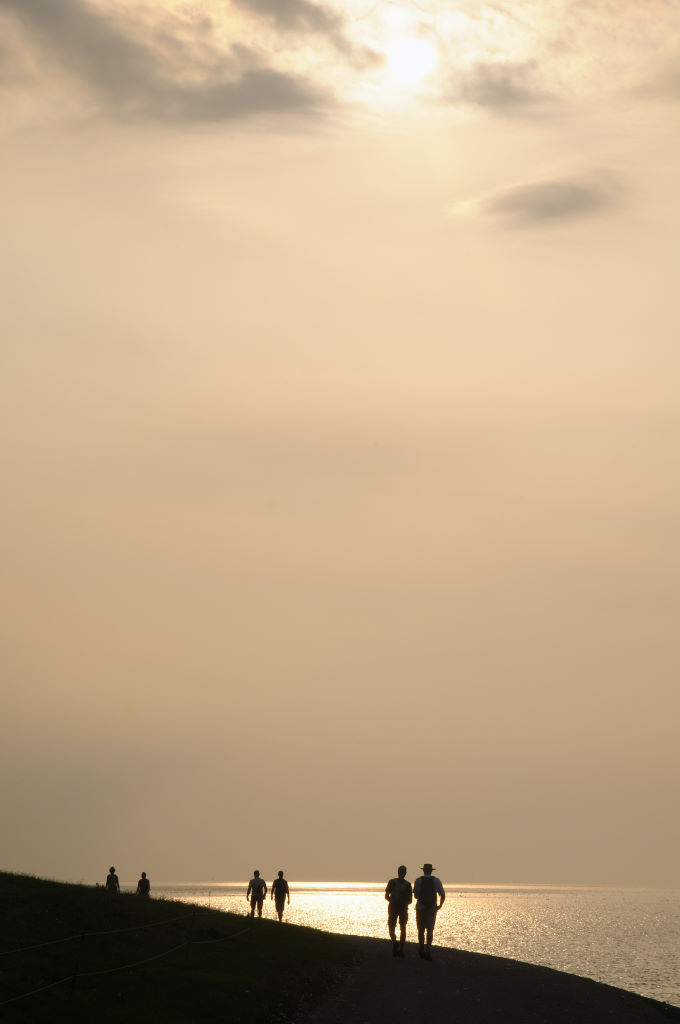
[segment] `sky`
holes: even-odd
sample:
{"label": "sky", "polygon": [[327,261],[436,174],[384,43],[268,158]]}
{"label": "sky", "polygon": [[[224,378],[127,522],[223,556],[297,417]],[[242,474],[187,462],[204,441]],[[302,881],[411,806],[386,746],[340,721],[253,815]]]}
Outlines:
{"label": "sky", "polygon": [[2,563],[1,868],[71,881],[102,882],[112,863],[124,884],[146,870],[152,880],[233,880],[284,869],[291,879],[377,880],[430,860],[444,880],[677,886],[680,543],[678,236],[680,232],[680,4],[675,0],[345,0],[0,0]]}

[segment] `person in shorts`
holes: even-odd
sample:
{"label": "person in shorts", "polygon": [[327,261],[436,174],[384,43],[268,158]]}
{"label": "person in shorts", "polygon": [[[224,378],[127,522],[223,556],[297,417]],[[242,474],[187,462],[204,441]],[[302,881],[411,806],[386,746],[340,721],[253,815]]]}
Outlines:
{"label": "person in shorts", "polygon": [[150,882],[145,872],[143,871],[137,885],[136,894],[147,897],[150,895]]}
{"label": "person in shorts", "polygon": [[120,894],[120,889],[119,880],[114,866],[111,866],[108,873],[105,884],[105,889],[112,894]]}
{"label": "person in shorts", "polygon": [[[411,883],[406,880],[407,868],[402,864],[398,869],[397,877],[388,881],[385,892],[385,898],[388,902],[388,926],[389,934],[393,944],[392,949],[392,955],[396,957],[404,957],[404,947],[406,939],[406,927],[408,919],[408,908],[412,901],[413,895]],[[396,925],[398,921],[400,928],[400,936],[398,941],[396,935]]]}
{"label": "person in shorts", "polygon": [[431,949],[434,929],[437,913],[445,901],[445,892],[440,879],[433,875],[433,866],[429,862],[422,866],[423,875],[416,880],[414,886],[414,894],[416,901],[416,918],[419,946],[419,956],[424,959],[431,960]]}
{"label": "person in shorts", "polygon": [[271,897],[275,902],[276,912],[279,920],[281,922],[286,901],[290,904],[290,895],[288,882],[284,877],[284,872],[280,870],[277,877],[273,882],[271,888]]}
{"label": "person in shorts", "polygon": [[263,901],[267,893],[267,885],[264,879],[260,878],[260,872],[256,869],[254,872],[254,877],[250,880],[247,891],[246,898],[250,900],[251,911],[249,916],[254,918],[256,909],[258,918],[262,916]]}

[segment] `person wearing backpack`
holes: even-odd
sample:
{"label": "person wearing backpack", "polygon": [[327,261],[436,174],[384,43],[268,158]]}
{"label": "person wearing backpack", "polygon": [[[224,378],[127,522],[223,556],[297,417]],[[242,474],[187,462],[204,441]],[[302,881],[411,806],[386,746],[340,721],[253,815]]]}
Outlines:
{"label": "person wearing backpack", "polygon": [[147,877],[146,872],[142,871],[140,878],[137,885],[136,894],[147,897],[150,895],[150,882]]}
{"label": "person wearing backpack", "polygon": [[284,876],[284,872],[279,870],[277,878],[272,882],[271,889],[271,899],[275,900],[275,906],[277,915],[280,922],[282,921],[283,914],[286,901],[290,904],[290,893],[288,883]]}
{"label": "person wearing backpack", "polygon": [[[404,948],[406,936],[406,927],[408,919],[408,907],[412,901],[412,885],[406,879],[407,868],[402,864],[398,869],[398,876],[388,881],[385,892],[385,898],[388,902],[388,930],[393,943],[392,955],[396,957],[405,957]],[[400,927],[400,938],[397,942],[396,933],[396,925],[398,920]]]}
{"label": "person wearing backpack", "polygon": [[433,935],[437,912],[442,906],[445,900],[445,892],[441,880],[433,875],[433,864],[427,863],[422,866],[423,875],[416,879],[414,886],[414,894],[416,901],[416,918],[419,946],[419,956],[424,959],[432,960],[431,951]]}

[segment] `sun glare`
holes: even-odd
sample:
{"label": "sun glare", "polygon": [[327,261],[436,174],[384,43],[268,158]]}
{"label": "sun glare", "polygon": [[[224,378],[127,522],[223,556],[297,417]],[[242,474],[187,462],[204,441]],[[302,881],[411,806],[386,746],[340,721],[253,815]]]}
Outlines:
{"label": "sun glare", "polygon": [[435,50],[427,43],[422,40],[412,37],[406,37],[397,41],[390,46],[388,53],[388,65],[392,76],[398,83],[406,85],[414,84],[422,80],[434,68],[437,58]]}

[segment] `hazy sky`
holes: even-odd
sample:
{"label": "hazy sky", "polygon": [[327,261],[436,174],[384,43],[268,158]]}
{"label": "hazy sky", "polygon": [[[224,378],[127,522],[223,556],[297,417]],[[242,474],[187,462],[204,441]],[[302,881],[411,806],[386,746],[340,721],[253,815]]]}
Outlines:
{"label": "hazy sky", "polygon": [[70,880],[101,881],[114,863],[122,881],[234,879],[284,869],[291,878],[379,879],[430,860],[446,880],[678,884],[679,465],[680,5],[676,0],[360,0],[326,5],[306,0],[0,0],[0,122],[3,555],[2,867]]}

